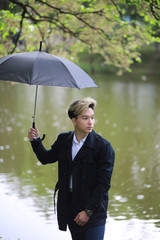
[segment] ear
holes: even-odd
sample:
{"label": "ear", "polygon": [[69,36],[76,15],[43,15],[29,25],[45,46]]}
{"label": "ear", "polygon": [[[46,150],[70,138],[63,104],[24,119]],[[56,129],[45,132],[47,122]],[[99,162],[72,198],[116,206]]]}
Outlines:
{"label": "ear", "polygon": [[76,118],[73,118],[71,119],[74,126],[76,125]]}

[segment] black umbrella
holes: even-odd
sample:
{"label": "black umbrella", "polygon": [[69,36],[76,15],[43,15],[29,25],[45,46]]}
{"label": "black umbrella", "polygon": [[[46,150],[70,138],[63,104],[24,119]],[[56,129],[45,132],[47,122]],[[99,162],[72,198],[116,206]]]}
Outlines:
{"label": "black umbrella", "polygon": [[41,51],[42,43],[40,41],[40,47],[39,51],[28,52],[13,54],[0,58],[0,80],[3,80],[17,82],[26,83],[30,85],[36,85],[35,102],[34,106],[33,123],[33,128],[35,125],[35,119],[36,107],[37,99],[38,85],[57,86],[76,88],[80,89],[84,88],[95,87],[99,87],[90,77],[86,72],[82,70],[79,66],[72,62],[64,58],[60,57],[47,53]]}

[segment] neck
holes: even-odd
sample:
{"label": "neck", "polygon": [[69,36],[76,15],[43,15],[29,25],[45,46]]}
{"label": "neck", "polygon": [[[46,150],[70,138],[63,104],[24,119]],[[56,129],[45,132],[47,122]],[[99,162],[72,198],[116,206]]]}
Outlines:
{"label": "neck", "polygon": [[77,132],[75,129],[75,133],[77,141],[79,142],[88,135],[87,133],[83,133]]}

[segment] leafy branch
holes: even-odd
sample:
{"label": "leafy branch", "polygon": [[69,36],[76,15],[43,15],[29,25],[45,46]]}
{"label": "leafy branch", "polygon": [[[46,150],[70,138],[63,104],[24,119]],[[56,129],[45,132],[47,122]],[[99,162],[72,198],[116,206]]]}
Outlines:
{"label": "leafy branch", "polygon": [[150,9],[152,13],[156,20],[160,20],[160,1],[158,0],[146,0],[147,3],[148,1],[150,8]]}
{"label": "leafy branch", "polygon": [[[160,18],[160,0],[146,0],[142,1],[136,0],[97,0],[89,1],[79,0],[75,1],[69,0],[60,0],[56,1],[48,0],[10,0],[11,5],[8,11],[1,11],[0,14],[1,21],[0,36],[0,54],[12,53],[16,51],[20,51],[19,44],[20,39],[24,39],[25,45],[23,50],[33,51],[41,39],[45,42],[46,50],[52,53],[60,54],[65,57],[73,57],[77,59],[77,55],[85,49],[90,52],[100,54],[103,58],[105,64],[117,66],[117,68],[129,71],[131,63],[135,61],[140,61],[140,56],[138,49],[144,45],[156,41],[160,41],[158,37],[155,33],[157,29],[160,25],[158,21]],[[14,35],[14,42],[12,37]]]}
{"label": "leafy branch", "polygon": [[[10,2],[19,5],[26,14],[25,16],[23,14],[22,19],[25,17],[25,18],[31,20],[34,24],[38,24],[40,22],[48,22],[54,25],[65,33],[67,33],[85,43],[86,44],[90,45],[92,43],[89,41],[87,41],[80,37],[81,32],[76,30],[74,32],[71,27],[68,27],[60,20],[59,15],[70,15],[74,17],[80,22],[84,24],[84,26],[89,28],[95,31],[100,34],[102,34],[109,39],[109,35],[101,28],[94,26],[96,25],[91,24],[89,20],[85,20],[84,15],[93,14],[100,16],[104,15],[103,14],[103,9],[102,9],[95,11],[84,11],[86,12],[79,11],[65,10],[61,7],[57,7],[41,0],[36,0],[35,2],[46,6],[55,11],[56,14],[53,14],[50,16],[42,14],[42,15],[33,7],[32,6],[27,4],[28,3],[23,3],[17,0],[10,0]],[[20,37],[20,34],[17,36]],[[23,23],[23,21],[20,22]]]}

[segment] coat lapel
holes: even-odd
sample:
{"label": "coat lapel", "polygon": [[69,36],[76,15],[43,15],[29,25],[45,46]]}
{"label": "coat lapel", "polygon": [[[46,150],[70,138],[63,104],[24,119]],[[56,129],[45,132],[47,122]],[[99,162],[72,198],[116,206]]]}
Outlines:
{"label": "coat lapel", "polygon": [[72,161],[72,146],[73,136],[74,132],[71,132],[69,136],[68,136],[66,141],[67,151],[66,152],[67,156],[66,156],[68,161],[71,163]]}

